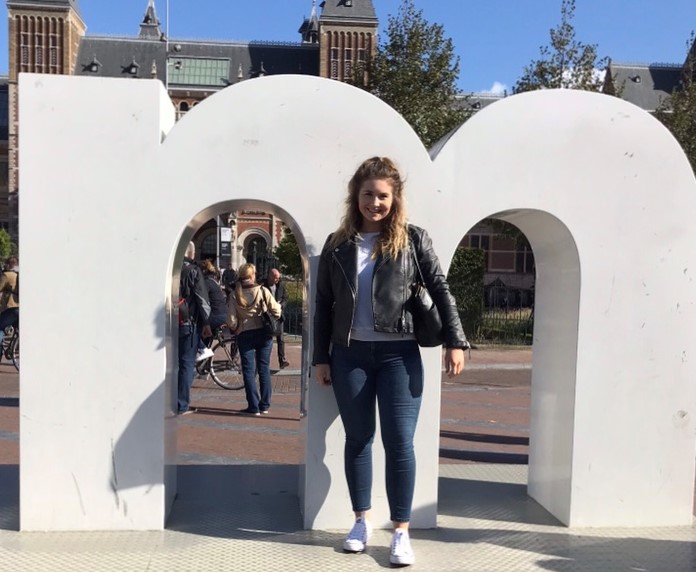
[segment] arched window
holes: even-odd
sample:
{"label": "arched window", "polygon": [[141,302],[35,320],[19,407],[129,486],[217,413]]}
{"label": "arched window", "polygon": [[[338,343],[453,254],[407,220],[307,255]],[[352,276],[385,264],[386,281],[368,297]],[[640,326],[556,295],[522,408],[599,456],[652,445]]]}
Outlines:
{"label": "arched window", "polygon": [[216,235],[214,232],[209,234],[202,240],[200,250],[200,260],[210,259],[215,265],[217,262],[217,246]]}

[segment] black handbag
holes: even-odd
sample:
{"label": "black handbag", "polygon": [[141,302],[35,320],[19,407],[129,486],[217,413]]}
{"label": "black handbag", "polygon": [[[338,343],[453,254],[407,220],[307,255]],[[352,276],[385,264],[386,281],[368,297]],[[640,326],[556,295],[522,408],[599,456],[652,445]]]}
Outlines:
{"label": "black handbag", "polygon": [[268,309],[268,305],[264,299],[264,303],[266,310],[262,314],[263,328],[264,332],[269,338],[276,337],[282,335],[283,327],[282,321],[271,314],[271,313]]}
{"label": "black handbag", "polygon": [[415,251],[411,245],[411,250],[417,271],[416,282],[412,285],[411,312],[413,317],[414,329],[416,340],[419,346],[424,347],[435,347],[444,344],[444,335],[442,321],[439,312],[430,295],[425,285]]}

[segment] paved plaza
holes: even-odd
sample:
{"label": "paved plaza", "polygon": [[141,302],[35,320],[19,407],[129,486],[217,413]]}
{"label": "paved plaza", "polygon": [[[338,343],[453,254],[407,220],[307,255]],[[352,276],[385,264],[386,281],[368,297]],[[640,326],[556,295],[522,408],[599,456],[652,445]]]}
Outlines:
{"label": "paved plaza", "polygon": [[[302,531],[296,491],[303,454],[299,433],[301,401],[298,345],[289,346],[290,368],[274,374],[274,395],[270,415],[250,418],[237,412],[245,406],[243,392],[222,390],[206,379],[195,380],[192,402],[199,412],[179,419],[178,458],[179,493],[165,532],[19,533],[19,377],[10,366],[0,363],[0,571],[258,571],[275,570],[358,571],[388,569],[389,531],[376,531],[365,554],[345,555],[340,548],[344,531]],[[526,495],[531,359],[530,349],[473,350],[466,372],[454,381],[443,376],[440,454],[440,503],[437,529],[412,531],[417,560],[412,570],[492,571],[689,572],[696,570],[696,527],[636,529],[568,529]],[[350,526],[351,514],[346,511],[346,527]]]}

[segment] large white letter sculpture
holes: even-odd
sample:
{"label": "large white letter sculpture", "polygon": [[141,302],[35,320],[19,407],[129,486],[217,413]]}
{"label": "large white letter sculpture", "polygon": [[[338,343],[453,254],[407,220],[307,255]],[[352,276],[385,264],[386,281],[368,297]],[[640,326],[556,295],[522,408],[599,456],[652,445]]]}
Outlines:
{"label": "large white letter sculpture", "polygon": [[[162,529],[175,491],[176,331],[171,303],[184,246],[197,224],[223,211],[259,205],[281,216],[298,235],[308,261],[311,321],[314,271],[323,240],[337,226],[347,180],[361,160],[374,154],[393,156],[405,172],[411,220],[428,228],[445,267],[469,227],[493,214],[517,224],[532,242],[537,266],[529,493],[568,526],[690,525],[694,484],[695,306],[696,185],[687,161],[673,138],[646,113],[613,97],[574,92],[545,92],[511,97],[484,110],[453,135],[432,160],[404,119],[374,97],[338,82],[310,77],[269,77],[237,84],[206,100],[174,127],[173,107],[160,83],[25,75],[20,77],[21,235],[22,277],[21,484],[20,513],[22,530]],[[342,431],[331,392],[311,382],[305,425],[306,455],[299,494],[307,528],[343,528],[350,509],[342,469]],[[413,525],[436,526],[440,379],[439,351],[424,351],[427,385],[416,443],[419,466]],[[379,465],[384,462],[376,445],[375,514],[388,518]],[[303,376],[310,375],[306,326]]]}

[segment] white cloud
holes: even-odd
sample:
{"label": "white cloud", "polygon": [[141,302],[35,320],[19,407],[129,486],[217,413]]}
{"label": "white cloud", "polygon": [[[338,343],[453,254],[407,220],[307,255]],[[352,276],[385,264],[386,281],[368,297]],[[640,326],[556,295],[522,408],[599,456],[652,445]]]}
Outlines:
{"label": "white cloud", "polygon": [[504,95],[508,90],[507,85],[499,81],[495,81],[490,89],[480,92],[484,94],[489,94],[493,95],[500,96]]}

